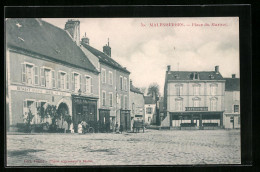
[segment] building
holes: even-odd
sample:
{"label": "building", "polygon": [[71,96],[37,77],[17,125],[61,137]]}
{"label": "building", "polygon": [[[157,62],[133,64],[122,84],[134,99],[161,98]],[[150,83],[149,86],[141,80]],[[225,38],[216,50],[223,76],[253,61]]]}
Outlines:
{"label": "building", "polygon": [[145,102],[145,124],[151,125],[152,124],[156,124],[156,102],[154,97],[150,96],[144,96]]}
{"label": "building", "polygon": [[232,74],[232,78],[223,78],[226,80],[225,89],[225,105],[224,122],[224,127],[229,129],[240,128],[240,79],[238,78],[236,78],[235,74]]}
{"label": "building", "polygon": [[85,36],[81,42],[81,47],[83,51],[89,58],[92,63],[100,73],[99,78],[100,84],[99,88],[100,90],[99,113],[100,125],[105,127],[103,131],[114,130],[116,123],[120,126],[121,124],[124,130],[131,130],[131,117],[129,103],[130,92],[129,79],[130,72],[126,68],[122,66],[113,59],[111,55],[111,48],[108,40],[108,44],[103,47],[103,52],[96,49],[89,44],[89,39]]}
{"label": "building", "polygon": [[134,120],[139,120],[144,121],[144,112],[145,112],[144,108],[145,104],[144,99],[144,94],[137,88],[132,84],[132,80],[130,80],[130,99],[131,115],[131,127],[133,124]]}
{"label": "building", "polygon": [[223,114],[225,109],[224,102],[225,80],[222,76],[219,71],[219,66],[215,66],[215,71],[171,71],[171,67],[167,66],[164,89],[164,103],[165,115],[163,121],[161,122],[161,126],[168,127],[172,127],[178,129],[180,129],[181,126],[194,127],[198,129],[205,129],[209,127],[223,127]]}
{"label": "building", "polygon": [[160,121],[159,124],[160,126],[160,123],[162,120],[164,116],[164,97],[159,97],[158,103],[159,111],[159,118],[160,116],[159,121]]}
{"label": "building", "polygon": [[[37,112],[37,107],[42,107],[48,104],[54,105],[63,113],[69,114],[72,118],[75,130],[76,132],[78,122],[82,120],[87,120],[87,122],[94,125],[98,118],[97,113],[97,103],[99,96],[99,81],[98,76],[99,73],[79,47],[75,36],[71,37],[68,30],[72,27],[79,28],[80,22],[70,20],[66,25],[65,30],[56,27],[40,19],[6,19],[6,74],[7,90],[6,94],[8,114],[7,115],[7,127],[8,131],[15,131],[17,124],[24,123],[24,119],[28,114],[29,109],[35,115],[32,122],[34,124],[38,124],[46,121],[42,120]],[[69,23],[75,23],[72,25],[67,25]],[[48,118],[47,121],[51,122]]]}

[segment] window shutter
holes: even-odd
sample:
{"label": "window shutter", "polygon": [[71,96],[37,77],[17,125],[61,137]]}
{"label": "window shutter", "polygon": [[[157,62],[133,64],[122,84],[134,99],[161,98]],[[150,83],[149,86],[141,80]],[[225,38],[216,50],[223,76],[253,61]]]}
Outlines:
{"label": "window shutter", "polygon": [[56,86],[56,79],[55,72],[56,71],[52,70],[52,87],[55,88]]}
{"label": "window shutter", "polygon": [[79,75],[80,81],[80,86],[81,92],[83,89],[83,83],[82,79],[83,81],[82,75]]}
{"label": "window shutter", "polygon": [[82,78],[83,80],[82,92],[87,92],[87,86],[86,88],[87,84],[87,81],[88,83],[87,78],[88,77],[84,77]]}
{"label": "window shutter", "polygon": [[57,72],[57,88],[59,88],[60,90],[61,86],[60,75],[60,72]]}
{"label": "window shutter", "polygon": [[45,86],[45,82],[44,73],[44,68],[40,68],[41,82],[41,86]]}
{"label": "window shutter", "polygon": [[26,81],[26,65],[24,64],[22,64],[22,83],[25,83]]}
{"label": "window shutter", "polygon": [[67,76],[66,81],[67,85],[66,83],[67,87],[68,91],[70,88],[70,81],[69,83],[70,79],[70,76],[68,72],[66,75]]}
{"label": "window shutter", "polygon": [[36,66],[34,68],[34,83],[35,85],[39,85],[39,68],[40,67]]}
{"label": "window shutter", "polygon": [[92,78],[90,78],[90,83],[91,87],[90,88],[90,93],[93,93],[93,85]]}
{"label": "window shutter", "polygon": [[74,78],[74,73],[72,73],[71,77],[72,75],[71,80],[71,87],[72,91],[75,91],[75,87]]}

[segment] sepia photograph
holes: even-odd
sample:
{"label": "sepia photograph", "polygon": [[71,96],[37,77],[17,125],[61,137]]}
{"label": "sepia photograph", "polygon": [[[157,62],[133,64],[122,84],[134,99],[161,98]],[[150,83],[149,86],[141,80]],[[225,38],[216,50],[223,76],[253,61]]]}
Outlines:
{"label": "sepia photograph", "polygon": [[241,164],[241,135],[240,126],[243,122],[240,118],[240,76],[239,17],[153,17],[125,18],[5,18],[5,29],[6,117],[6,167],[29,166],[94,166],[141,165],[206,165]]}

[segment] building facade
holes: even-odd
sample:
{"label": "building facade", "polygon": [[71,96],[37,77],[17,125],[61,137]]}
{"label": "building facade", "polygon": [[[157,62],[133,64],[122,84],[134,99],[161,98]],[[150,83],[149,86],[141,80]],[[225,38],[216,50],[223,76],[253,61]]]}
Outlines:
{"label": "building facade", "polygon": [[[23,123],[30,110],[34,116],[31,124],[38,124],[46,122],[52,123],[50,119],[42,120],[37,111],[37,107],[46,107],[46,104],[55,105],[60,112],[71,116],[74,130],[77,131],[77,125],[79,121],[86,120],[90,123],[97,122],[97,103],[99,95],[99,91],[98,87],[99,83],[98,76],[99,72],[95,68],[75,42],[70,36],[67,31],[56,27],[40,19],[6,19],[6,74],[7,90],[6,94],[8,114],[7,114],[7,127],[8,131],[15,131],[17,124]],[[62,125],[63,119],[60,120]]]}
{"label": "building facade", "polygon": [[240,128],[240,79],[238,78],[236,78],[235,74],[232,74],[232,78],[225,78],[226,82],[225,89],[225,104],[224,123],[224,127],[228,129],[235,129]]}
{"label": "building facade", "polygon": [[156,124],[156,102],[154,97],[150,96],[144,96],[145,102],[145,124],[149,125],[154,124]]}
{"label": "building facade", "polygon": [[126,68],[122,66],[114,60],[111,56],[111,48],[109,45],[109,43],[103,47],[103,52],[100,51],[92,47],[89,43],[89,39],[85,35],[81,42],[81,47],[83,51],[89,58],[96,68],[100,73],[99,78],[100,84],[99,86],[100,90],[99,111],[99,115],[101,126],[106,126],[104,130],[106,131],[111,130],[109,131],[114,131],[116,124],[118,124],[118,126],[122,125],[124,130],[131,130],[131,118],[129,102],[130,93],[130,89],[129,78],[130,72]]}
{"label": "building facade", "polygon": [[130,81],[130,105],[129,103],[131,110],[131,131],[132,129],[134,120],[144,121],[144,115],[145,111],[144,106],[145,108],[144,96],[142,92],[137,88],[134,86],[133,85],[131,79]]}
{"label": "building facade", "polygon": [[223,114],[225,109],[224,102],[225,85],[225,81],[219,71],[219,66],[215,66],[215,71],[171,71],[170,66],[167,67],[166,75],[164,91],[164,105],[165,115],[161,125],[166,126],[179,128],[182,126],[191,126],[195,127],[199,129],[210,127],[223,127]]}

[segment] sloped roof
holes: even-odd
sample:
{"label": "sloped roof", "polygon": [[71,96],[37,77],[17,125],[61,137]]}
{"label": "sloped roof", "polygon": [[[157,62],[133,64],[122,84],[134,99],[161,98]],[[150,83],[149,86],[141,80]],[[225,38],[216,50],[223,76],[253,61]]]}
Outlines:
{"label": "sloped roof", "polygon": [[225,91],[240,91],[240,79],[238,78],[223,78],[226,80],[225,87]]}
{"label": "sloped roof", "polygon": [[131,81],[130,83],[130,91],[133,92],[140,94],[143,94],[140,90],[139,88],[135,87],[131,84]]}
{"label": "sloped roof", "polygon": [[98,72],[90,61],[80,48],[76,44],[65,30],[61,29],[46,22],[40,19],[30,18],[11,18],[6,20],[6,37],[7,45],[16,48],[34,53],[40,55],[47,57],[53,60],[65,63],[95,72]]}
{"label": "sloped roof", "polygon": [[156,104],[155,99],[154,101],[153,97],[149,96],[144,96],[145,104]]}
{"label": "sloped roof", "polygon": [[199,80],[223,80],[223,78],[221,74],[219,73],[214,72],[216,71],[170,71],[169,75],[167,72],[168,77],[167,75],[167,79],[170,80],[193,80],[193,77],[195,73],[197,73],[199,77]]}
{"label": "sloped roof", "polygon": [[127,69],[122,66],[110,57],[106,55],[106,54],[96,49],[89,45],[82,42],[81,44],[88,50],[98,58],[99,58],[99,61],[108,65],[115,68],[127,73],[130,73]]}

